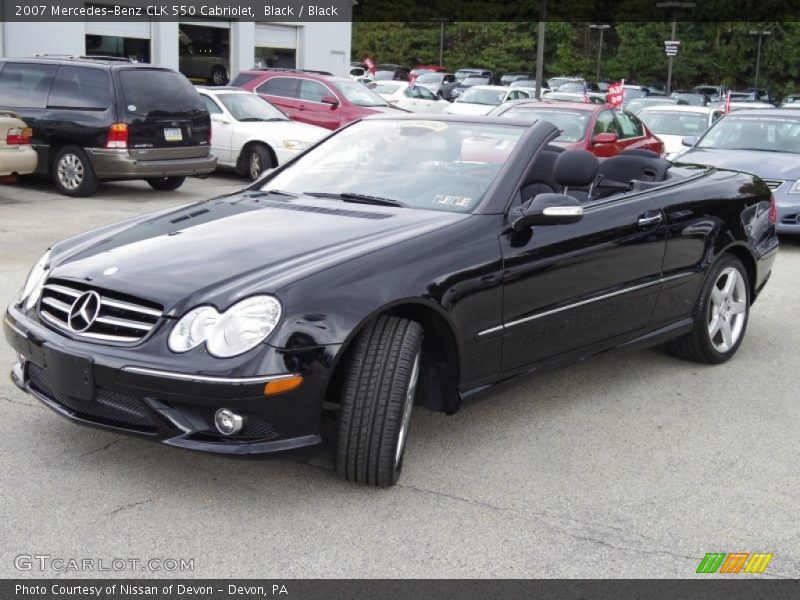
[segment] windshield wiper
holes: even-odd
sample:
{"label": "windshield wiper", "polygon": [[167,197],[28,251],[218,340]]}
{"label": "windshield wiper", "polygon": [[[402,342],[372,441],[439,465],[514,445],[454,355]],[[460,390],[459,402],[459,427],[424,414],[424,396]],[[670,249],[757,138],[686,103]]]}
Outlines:
{"label": "windshield wiper", "polygon": [[408,207],[405,203],[392,199],[362,194],[345,192],[341,193],[321,192],[304,192],[304,195],[315,197],[326,197],[339,199],[346,202],[350,202],[375,205],[399,207]]}
{"label": "windshield wiper", "polygon": [[274,189],[270,189],[268,190],[263,190],[254,192],[248,195],[249,198],[254,198],[267,196],[272,195],[277,195],[296,198],[301,195],[297,193],[290,192]]}

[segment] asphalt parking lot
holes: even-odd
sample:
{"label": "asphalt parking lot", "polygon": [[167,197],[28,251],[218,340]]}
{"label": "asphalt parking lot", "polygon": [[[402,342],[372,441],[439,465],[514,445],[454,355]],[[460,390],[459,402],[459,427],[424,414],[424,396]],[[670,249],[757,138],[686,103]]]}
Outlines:
{"label": "asphalt parking lot", "polygon": [[[785,238],[769,286],[754,306],[744,344],[732,362],[713,368],[682,362],[657,349],[609,356],[537,377],[450,416],[418,410],[414,415],[403,475],[397,487],[376,491],[337,480],[330,453],[312,458],[241,460],[198,454],[71,424],[14,387],[6,375],[14,356],[3,340],[0,349],[0,577],[53,576],[60,573],[15,570],[14,557],[24,553],[69,558],[194,558],[195,570],[188,577],[673,577],[691,577],[706,552],[770,552],[775,555],[764,576],[797,577],[800,572],[800,519],[796,497],[800,488],[798,374],[800,240]],[[142,182],[107,184],[91,199],[70,199],[55,194],[48,182],[30,181],[0,187],[0,301],[5,308],[21,286],[29,269],[50,243],[89,228],[148,211],[202,199],[244,186],[242,178],[226,175],[190,181],[177,192],[155,192]],[[106,573],[64,573],[70,576],[110,576]],[[143,575],[125,570],[119,576]]]}

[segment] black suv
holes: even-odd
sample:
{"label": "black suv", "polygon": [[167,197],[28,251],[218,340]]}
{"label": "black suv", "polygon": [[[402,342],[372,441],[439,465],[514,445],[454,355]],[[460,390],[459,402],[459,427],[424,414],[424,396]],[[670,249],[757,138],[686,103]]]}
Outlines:
{"label": "black suv", "polygon": [[206,176],[215,170],[216,157],[210,153],[210,117],[201,97],[185,77],[174,70],[107,57],[38,57],[27,59],[0,59],[0,108],[17,112],[33,130],[32,142],[39,156],[37,172],[50,175],[60,191],[68,196],[88,196],[96,191],[99,180],[145,179],[155,190],[174,190],[181,186],[187,176]]}

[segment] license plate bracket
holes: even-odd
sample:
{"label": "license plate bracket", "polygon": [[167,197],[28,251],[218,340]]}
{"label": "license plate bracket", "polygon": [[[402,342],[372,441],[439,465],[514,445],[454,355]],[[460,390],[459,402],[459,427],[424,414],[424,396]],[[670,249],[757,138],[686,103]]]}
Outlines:
{"label": "license plate bracket", "polygon": [[85,401],[94,401],[95,391],[93,372],[93,361],[89,358],[64,353],[45,343],[42,348],[44,373],[45,380],[52,388],[60,392]]}
{"label": "license plate bracket", "polygon": [[182,132],[181,128],[164,128],[164,137],[166,141],[171,142],[179,142],[183,140]]}

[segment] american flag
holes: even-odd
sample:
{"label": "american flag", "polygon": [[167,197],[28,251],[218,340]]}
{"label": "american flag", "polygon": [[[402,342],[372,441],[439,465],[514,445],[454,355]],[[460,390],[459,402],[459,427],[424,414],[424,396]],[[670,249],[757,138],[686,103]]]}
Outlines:
{"label": "american flag", "polygon": [[589,92],[585,81],[584,80],[583,87],[583,102],[586,103],[590,103],[591,101],[589,96]]}
{"label": "american flag", "polygon": [[412,90],[416,88],[416,81],[417,75],[410,75],[409,78],[409,89],[413,89]]}
{"label": "american flag", "polygon": [[376,71],[375,63],[373,59],[370,57],[366,57],[363,62],[369,71],[374,75]]}
{"label": "american flag", "polygon": [[729,113],[731,109],[730,102],[731,102],[730,93],[730,89],[726,94],[723,107],[723,112],[725,113]]}

